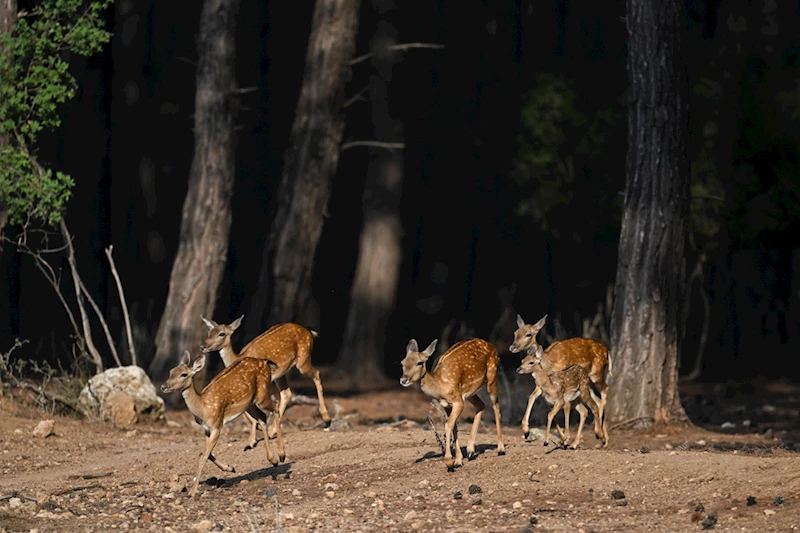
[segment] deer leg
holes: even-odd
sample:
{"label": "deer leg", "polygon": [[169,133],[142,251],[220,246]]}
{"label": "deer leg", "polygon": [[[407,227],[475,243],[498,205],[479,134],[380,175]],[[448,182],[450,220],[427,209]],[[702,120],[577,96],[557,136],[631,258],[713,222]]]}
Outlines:
{"label": "deer leg", "polygon": [[[282,417],[293,395],[292,391],[289,387],[287,377],[283,375],[274,380],[275,385],[279,391],[279,403],[276,411]],[[276,423],[277,418],[273,416],[269,430],[269,439],[275,439],[277,434]]]}
{"label": "deer leg", "polygon": [[570,437],[570,418],[571,402],[565,402],[563,408],[565,419],[565,435],[566,439],[564,443],[565,447]]}
{"label": "deer leg", "polygon": [[469,439],[466,450],[468,459],[471,460],[474,458],[475,446],[475,442],[482,414],[485,409],[485,403],[476,395],[474,395],[468,398],[476,410]]}
{"label": "deer leg", "polygon": [[599,400],[590,387],[586,386],[586,391],[581,394],[584,402],[592,412],[595,418],[595,432],[603,442],[603,447],[607,447],[608,443],[608,437],[606,425],[600,406],[602,400]]}
{"label": "deer leg", "polygon": [[213,454],[209,454],[209,460],[221,470],[227,472],[236,472],[234,467],[221,462],[217,460]]}
{"label": "deer leg", "polygon": [[558,399],[554,404],[552,408],[549,412],[547,418],[547,423],[544,442],[544,446],[548,446],[549,444],[552,421],[556,414],[562,407],[564,402],[563,399]]}
{"label": "deer leg", "polygon": [[505,455],[505,450],[502,436],[501,415],[498,399],[497,382],[497,360],[494,363],[487,366],[487,378],[486,389],[491,401],[496,423],[497,437],[498,442],[497,449],[498,455]]}
{"label": "deer leg", "polygon": [[193,497],[197,490],[199,483],[200,476],[202,472],[203,468],[216,444],[220,434],[220,428],[213,428],[210,432],[207,438],[205,450],[201,457],[196,477],[195,477],[193,485],[189,492],[188,496]]}
{"label": "deer leg", "polygon": [[579,403],[576,407],[576,411],[578,411],[580,417],[579,424],[575,440],[574,441],[571,446],[572,449],[576,449],[578,446],[580,441],[581,435],[588,412],[587,408],[585,407],[583,403]]}
{"label": "deer leg", "polygon": [[[250,413],[244,412],[245,418],[251,425],[250,432],[250,436],[247,444],[244,449],[244,452],[254,448],[257,444],[258,441],[257,436],[257,427],[260,422],[249,414]],[[261,424],[263,425],[266,421]]]}
{"label": "deer leg", "polygon": [[[453,442],[453,433],[456,422],[463,409],[463,402],[452,403],[447,421],[445,425],[445,457],[444,455],[447,470],[452,472],[454,469],[454,464],[451,449],[451,445]],[[457,448],[457,455],[460,455],[460,448]]]}
{"label": "deer leg", "polygon": [[528,401],[525,413],[522,420],[522,430],[524,438],[527,438],[529,434],[529,420],[530,416],[534,403],[538,397],[542,394],[541,388],[537,385],[534,390],[530,395]]}
{"label": "deer leg", "polygon": [[331,423],[331,419],[329,415],[325,404],[322,385],[318,370],[310,363],[310,355],[307,354],[305,357],[299,357],[296,365],[300,373],[312,379],[316,388],[319,404],[319,412],[321,417],[325,423],[326,427],[329,427]]}

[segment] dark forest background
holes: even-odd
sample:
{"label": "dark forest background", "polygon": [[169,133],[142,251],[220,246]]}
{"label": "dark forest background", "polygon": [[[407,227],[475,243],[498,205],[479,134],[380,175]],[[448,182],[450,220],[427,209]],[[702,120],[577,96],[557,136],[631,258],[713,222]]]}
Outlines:
{"label": "dark forest background", "polygon": [[[459,1],[400,2],[389,13],[379,14],[370,1],[362,2],[355,55],[367,53],[380,19],[392,26],[397,43],[442,43],[443,49],[410,49],[398,55],[387,90],[390,113],[402,128],[402,253],[395,307],[387,328],[383,358],[386,375],[395,379],[409,337],[426,345],[454,321],[453,333],[463,321],[477,337],[512,339],[516,312],[531,323],[547,313],[549,337],[584,335],[583,320],[598,314],[602,329],[608,329],[607,297],[615,278],[626,154],[626,37],[624,1],[564,0],[534,1],[473,0]],[[800,377],[794,358],[800,351],[800,227],[800,1],[687,0],[684,46],[689,99],[691,194],[690,238],[686,253],[687,299],[681,373],[692,371],[706,320],[708,329],[700,378]],[[115,337],[124,338],[121,308],[103,249],[112,244],[133,321],[137,353],[143,367],[153,357],[155,336],[166,299],[193,150],[192,126],[200,3],[118,0],[107,15],[113,39],[98,57],[71,59],[71,70],[80,86],[76,97],[63,106],[63,127],[43,138],[39,158],[72,175],[76,183],[66,213],[82,278],[108,319]],[[233,218],[227,266],[213,320],[226,323],[248,312],[258,279],[262,253],[276,207],[276,195],[302,77],[314,5],[312,1],[272,2],[242,0],[236,30],[236,81],[243,90],[236,111],[236,175],[233,193]],[[313,305],[302,321],[320,332],[313,358],[321,365],[339,359],[358,251],[363,192],[369,161],[380,149],[355,146],[342,150],[312,274]],[[32,340],[17,355],[40,360],[70,360],[72,330],[58,300],[30,259],[5,244],[0,259],[0,351],[18,337]],[[375,72],[369,62],[355,63],[346,94],[344,142],[371,139],[374,127],[367,97],[355,98]],[[233,337],[238,348],[261,332],[249,329]]]}

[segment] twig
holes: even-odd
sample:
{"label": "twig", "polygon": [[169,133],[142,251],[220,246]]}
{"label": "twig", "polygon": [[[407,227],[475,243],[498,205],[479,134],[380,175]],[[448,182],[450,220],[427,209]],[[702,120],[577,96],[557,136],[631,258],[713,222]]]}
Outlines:
{"label": "twig", "polygon": [[73,487],[56,492],[51,495],[55,496],[59,496],[83,490],[88,490],[96,488],[103,488],[102,485],[96,483],[94,484],[85,485],[77,486]]}
{"label": "twig", "polygon": [[2,496],[0,496],[0,501],[7,500],[13,498],[18,498],[38,503],[38,499],[22,494],[19,490],[15,490],[10,493]]}
{"label": "twig", "polygon": [[[406,43],[404,44],[397,44],[388,46],[387,49],[393,51],[406,51],[412,49],[422,48],[429,49],[444,49],[446,45],[430,43]],[[349,65],[352,66],[364,61],[374,56],[375,52],[369,52],[350,60]]]}
{"label": "twig", "polygon": [[438,432],[435,427],[435,425],[430,415],[426,415],[426,419],[434,433],[437,442],[443,454],[445,454],[445,446]]}
{"label": "twig", "polygon": [[114,472],[108,471],[110,472],[95,473],[79,474],[66,476],[70,479],[86,479],[84,480],[97,479],[112,476]]}
{"label": "twig", "polygon": [[369,84],[360,90],[352,97],[348,99],[343,103],[342,108],[348,107],[354,103],[359,100],[365,100],[360,96],[365,92],[369,90]]}
{"label": "twig", "polygon": [[110,264],[112,275],[114,276],[119,294],[125,323],[129,350],[131,358],[131,365],[137,365],[137,361],[132,336],[131,324],[122,284],[112,256],[113,249],[113,245],[110,245],[105,251]]}
{"label": "twig", "polygon": [[342,144],[340,148],[343,151],[353,147],[364,146],[370,147],[385,148],[391,151],[395,149],[403,149],[405,145],[402,143],[395,143],[375,141],[351,141]]}
{"label": "twig", "polygon": [[80,287],[80,278],[77,269],[71,238],[63,218],[62,219],[60,225],[64,237],[69,246],[68,260],[71,272],[78,305],[81,317],[82,326],[86,347],[91,355],[98,374],[103,371],[103,361],[92,340],[89,319],[83,304],[83,299]]}
{"label": "twig", "polygon": [[74,405],[70,401],[63,397],[46,391],[41,387],[32,384],[23,380],[14,380],[13,386],[19,388],[24,388],[30,390],[39,394],[48,400],[59,403],[69,408],[73,411],[83,416],[83,413]]}
{"label": "twig", "polygon": [[624,426],[630,425],[643,420],[652,420],[652,417],[648,416],[640,416],[623,421],[616,424],[608,428],[612,430],[620,428]]}
{"label": "twig", "polygon": [[98,306],[90,294],[81,279],[80,281],[80,286],[81,290],[86,297],[100,322],[105,334],[110,351],[118,367],[123,366],[120,360],[112,337],[107,324]]}

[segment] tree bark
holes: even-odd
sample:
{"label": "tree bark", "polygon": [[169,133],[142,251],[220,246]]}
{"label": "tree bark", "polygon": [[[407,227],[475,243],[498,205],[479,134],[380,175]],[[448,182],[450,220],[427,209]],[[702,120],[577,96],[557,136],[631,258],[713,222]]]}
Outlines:
{"label": "tree bark", "polygon": [[[394,307],[400,266],[402,259],[402,226],[400,218],[400,203],[403,175],[403,151],[369,148],[370,159],[363,195],[363,219],[355,277],[351,290],[347,321],[338,363],[355,382],[372,383],[385,379],[383,357],[385,352],[386,328]],[[380,20],[371,45],[373,54],[371,61],[375,71],[370,78],[371,115],[375,140],[387,143],[403,143],[401,123],[393,118],[390,112],[388,90],[398,53],[388,48],[396,42],[396,31],[387,20]],[[373,2],[379,11],[385,12],[394,7],[394,0],[378,0]]]}
{"label": "tree bark", "polygon": [[[4,34],[11,35],[14,25],[16,21],[17,9],[17,0],[0,0],[0,34]],[[0,236],[2,235],[8,219],[8,213],[7,206],[0,205]],[[8,135],[0,134],[0,147],[7,146],[9,141]],[[1,48],[0,53],[6,53]],[[0,253],[2,253],[2,247],[0,247]]]}
{"label": "tree bark", "polygon": [[[329,199],[331,183],[336,171],[345,119],[341,113],[345,87],[350,75],[349,61],[354,53],[360,0],[316,0],[306,57],[304,74],[278,192],[278,205],[264,249],[258,283],[245,320],[245,335],[251,338],[266,329],[265,325],[297,320],[309,297],[314,256],[321,232],[325,207]],[[268,320],[264,322],[264,313],[268,309]]]}
{"label": "tree bark", "polygon": [[156,337],[156,354],[149,367],[149,375],[156,381],[161,381],[185,348],[195,353],[207,330],[199,317],[213,315],[228,250],[231,221],[231,200],[234,177],[234,118],[231,110],[235,87],[235,31],[239,0],[204,0],[198,39],[198,59],[194,117],[195,144],[187,194],[183,207],[179,245],[172,269],[167,299]]}
{"label": "tree bark", "polygon": [[628,68],[630,88],[628,112],[628,151],[626,161],[626,184],[611,330],[613,373],[607,412],[610,423],[633,420],[647,424],[685,419],[677,388],[680,341],[680,316],[684,284],[684,252],[688,210],[688,167],[685,146],[688,133],[686,108],[687,84],[681,57],[681,36],[684,31],[684,8],[680,0],[627,0]]}

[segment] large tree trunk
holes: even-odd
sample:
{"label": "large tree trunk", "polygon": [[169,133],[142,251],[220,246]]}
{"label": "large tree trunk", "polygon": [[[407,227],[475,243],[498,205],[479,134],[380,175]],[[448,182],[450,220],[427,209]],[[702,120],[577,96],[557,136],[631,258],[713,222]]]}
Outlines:
{"label": "large tree trunk", "polygon": [[[348,316],[339,359],[339,364],[355,382],[373,383],[384,379],[383,356],[385,351],[386,327],[394,307],[400,266],[402,258],[402,227],[399,213],[403,174],[403,151],[372,147],[363,197],[363,224],[360,238],[358,259],[350,297]],[[391,51],[389,47],[396,43],[396,30],[385,20],[380,20],[371,45],[373,54],[371,61],[375,71],[370,79],[371,114],[375,141],[387,143],[402,143],[402,125],[391,116],[389,104],[388,89],[398,52]],[[393,7],[394,0],[378,0],[373,2],[378,10],[384,13]]]}
{"label": "large tree trunk", "polygon": [[626,164],[626,184],[611,330],[613,375],[607,412],[610,423],[636,419],[646,424],[685,418],[677,388],[680,337],[680,315],[684,283],[684,253],[688,206],[688,167],[684,146],[688,135],[686,107],[687,84],[681,58],[681,36],[684,31],[684,6],[679,0],[627,0],[628,60],[630,95],[628,114],[628,150]]}
{"label": "large tree trunk", "polygon": [[[17,10],[17,0],[0,0],[0,34],[6,34],[10,35],[13,29],[16,20]],[[3,231],[7,223],[8,217],[8,213],[7,206],[0,205],[0,236],[2,236]],[[7,146],[9,140],[7,135],[0,134],[0,147]],[[0,53],[4,53],[4,50],[0,49]],[[0,252],[2,252],[2,247],[0,247]]]}
{"label": "large tree trunk", "polygon": [[235,41],[234,37],[239,0],[205,0],[202,10],[198,40],[198,60],[194,118],[195,144],[187,194],[183,208],[179,246],[172,269],[167,300],[156,338],[156,354],[149,368],[149,375],[159,382],[185,348],[195,353],[207,330],[200,317],[213,315],[228,250],[231,215],[230,203],[234,178],[234,124],[231,106],[235,85],[234,63],[235,55]]}
{"label": "large tree trunk", "polygon": [[[331,182],[337,167],[344,121],[341,111],[346,83],[350,75],[349,60],[353,57],[357,29],[360,0],[316,0],[306,57],[304,76],[278,191],[278,206],[264,250],[258,284],[245,320],[245,333],[249,339],[264,330],[266,325],[297,320],[308,300],[314,256],[322,228],[324,210],[329,198]],[[263,316],[269,305],[269,314],[266,323]]]}

